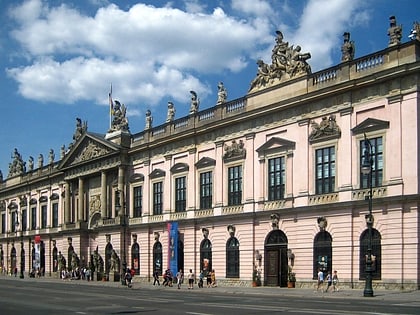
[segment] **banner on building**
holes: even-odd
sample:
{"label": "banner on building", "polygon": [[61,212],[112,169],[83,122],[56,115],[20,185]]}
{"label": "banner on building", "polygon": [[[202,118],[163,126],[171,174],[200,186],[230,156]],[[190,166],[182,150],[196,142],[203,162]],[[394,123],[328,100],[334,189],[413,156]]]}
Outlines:
{"label": "banner on building", "polygon": [[172,223],[167,223],[167,228],[169,237],[168,238],[168,266],[174,276],[176,274],[178,270],[178,223],[176,222],[170,222]]}
{"label": "banner on building", "polygon": [[38,235],[36,235],[34,239],[34,251],[33,266],[34,270],[40,270],[40,264],[41,246],[41,237]]}

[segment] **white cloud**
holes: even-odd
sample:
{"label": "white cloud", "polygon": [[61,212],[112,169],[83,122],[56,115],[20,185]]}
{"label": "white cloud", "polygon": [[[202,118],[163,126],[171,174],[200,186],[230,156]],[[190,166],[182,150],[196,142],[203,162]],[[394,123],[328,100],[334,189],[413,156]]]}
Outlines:
{"label": "white cloud", "polygon": [[[204,97],[211,93],[206,83],[201,82],[198,76],[202,73],[217,73],[227,70],[235,72],[242,70],[248,63],[248,59],[260,44],[268,44],[265,35],[269,25],[263,21],[255,24],[245,22],[226,15],[221,8],[214,8],[212,13],[198,13],[182,11],[169,6],[158,8],[143,4],[136,4],[127,11],[122,10],[113,4],[99,9],[94,16],[83,15],[78,11],[65,5],[50,8],[42,5],[41,0],[31,0],[13,9],[10,14],[19,25],[11,34],[21,46],[24,54],[31,56],[31,64],[8,69],[8,74],[19,83],[19,91],[26,98],[47,102],[72,103],[81,100],[92,100],[99,103],[106,103],[102,88],[112,82],[121,86],[121,96],[126,101],[156,103],[163,98],[173,98],[177,100],[185,100],[189,98],[189,90],[194,89]],[[195,1],[187,1],[188,5],[199,4]],[[31,13],[23,13],[27,8]]]}
{"label": "white cloud", "polygon": [[[107,105],[107,89],[112,81],[117,97],[126,103],[148,105],[158,104],[163,101],[188,102],[190,90],[196,90],[202,100],[216,91],[202,77],[207,74],[230,73],[240,72],[249,65],[256,67],[255,60],[261,58],[269,62],[274,41],[276,28],[273,21],[277,15],[270,1],[254,0],[232,0],[232,8],[242,13],[241,17],[232,17],[226,7],[210,7],[195,0],[184,0],[185,11],[175,8],[171,2],[160,8],[139,3],[124,11],[114,4],[101,8],[92,16],[85,15],[75,9],[63,4],[57,7],[49,7],[40,0],[29,0],[11,10],[9,15],[18,26],[11,33],[20,46],[22,55],[29,56],[29,64],[9,68],[7,72],[19,85],[19,91],[25,98],[46,102],[69,103],[85,100]],[[284,24],[280,25],[287,41],[291,44],[302,46],[302,50],[311,52],[312,56],[309,62],[314,70],[331,65],[331,51],[341,45],[341,36],[347,25],[361,23],[367,18],[359,9],[362,0],[347,1],[309,0],[302,12],[295,12],[289,2],[275,3],[282,14],[293,14],[300,18],[297,29]]]}

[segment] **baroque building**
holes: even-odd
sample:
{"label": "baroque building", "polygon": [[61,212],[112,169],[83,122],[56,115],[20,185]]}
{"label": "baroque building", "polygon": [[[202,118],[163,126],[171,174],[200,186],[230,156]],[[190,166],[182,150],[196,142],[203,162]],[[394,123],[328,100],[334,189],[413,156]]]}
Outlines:
{"label": "baroque building", "polygon": [[[248,285],[255,279],[267,286],[287,286],[289,273],[293,270],[298,286],[312,286],[319,270],[338,270],[341,285],[355,288],[364,286],[366,275],[366,258],[371,240],[372,274],[374,287],[418,289],[420,256],[419,241],[419,129],[420,43],[417,37],[403,44],[393,30],[389,30],[390,46],[367,56],[354,59],[355,46],[347,32],[344,36],[342,63],[313,74],[308,63],[311,55],[283,41],[283,34],[278,30],[270,65],[258,60],[257,74],[245,96],[228,102],[223,82],[218,85],[220,94],[215,106],[200,111],[197,94],[192,90],[190,115],[175,120],[172,105],[165,124],[154,127],[150,110],[146,116],[146,129],[135,134],[129,130],[124,105],[111,99],[113,119],[110,130],[104,134],[90,132],[87,125],[78,117],[72,141],[67,151],[63,149],[57,162],[52,151],[46,166],[41,155],[35,168],[31,157],[27,165],[16,148],[7,178],[2,178],[0,186],[0,265],[4,271],[23,270],[25,275],[34,269],[46,276],[58,276],[59,272],[89,266],[97,280],[117,281],[124,266],[135,269],[135,281],[150,282],[154,271],[161,274],[168,268],[175,272],[179,269],[215,270],[219,284]],[[365,175],[362,171],[368,154],[372,173]],[[374,219],[369,230],[365,219],[370,209]]]}

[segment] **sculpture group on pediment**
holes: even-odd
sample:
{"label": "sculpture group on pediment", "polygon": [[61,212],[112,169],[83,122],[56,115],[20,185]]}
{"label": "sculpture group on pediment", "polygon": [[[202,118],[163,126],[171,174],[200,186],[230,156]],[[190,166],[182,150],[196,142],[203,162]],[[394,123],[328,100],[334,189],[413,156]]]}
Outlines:
{"label": "sculpture group on pediment", "polygon": [[324,116],[319,124],[315,121],[311,121],[311,129],[312,127],[311,133],[309,137],[310,142],[311,141],[324,137],[336,135],[340,135],[341,133],[340,127],[337,124],[335,115],[330,115],[329,117],[325,116]]}
{"label": "sculpture group on pediment", "polygon": [[299,44],[294,48],[292,44],[290,47],[288,42],[283,41],[283,35],[281,31],[277,31],[276,43],[272,51],[272,61],[271,65],[266,64],[264,61],[260,60],[257,61],[258,68],[256,78],[251,83],[249,91],[269,86],[277,82],[299,76],[306,75],[311,73],[311,67],[306,61],[311,58],[311,53],[302,53]]}

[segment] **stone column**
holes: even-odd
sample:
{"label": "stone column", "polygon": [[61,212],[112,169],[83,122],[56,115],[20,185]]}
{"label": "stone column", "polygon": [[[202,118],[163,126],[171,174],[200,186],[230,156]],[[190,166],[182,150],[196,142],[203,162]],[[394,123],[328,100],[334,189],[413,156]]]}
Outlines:
{"label": "stone column", "polygon": [[84,182],[82,178],[80,176],[79,180],[78,191],[79,191],[78,196],[78,221],[83,221],[84,219]]}
{"label": "stone column", "polygon": [[119,166],[118,171],[118,189],[120,193],[120,197],[121,213],[119,213],[120,216],[123,212],[125,214],[125,200],[124,181],[124,168],[123,166]]}
{"label": "stone column", "polygon": [[65,192],[64,211],[64,222],[65,224],[70,223],[71,219],[70,212],[71,207],[70,202],[70,186],[68,182],[66,181],[64,186],[65,188]]}
{"label": "stone column", "polygon": [[102,171],[101,176],[101,216],[102,218],[106,218],[108,217],[107,208],[107,176],[105,171]]}

